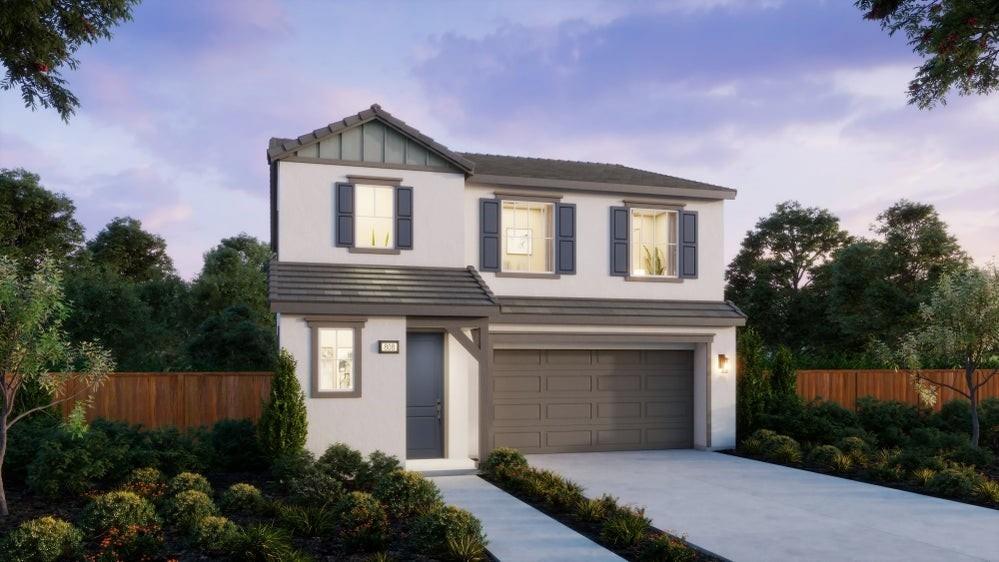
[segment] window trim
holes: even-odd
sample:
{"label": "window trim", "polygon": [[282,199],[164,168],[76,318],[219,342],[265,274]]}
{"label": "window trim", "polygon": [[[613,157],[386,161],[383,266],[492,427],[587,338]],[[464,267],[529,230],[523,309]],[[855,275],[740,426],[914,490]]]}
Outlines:
{"label": "window trim", "polygon": [[539,203],[551,205],[550,219],[552,222],[553,234],[557,234],[554,229],[557,228],[555,215],[558,205],[561,201],[562,196],[543,196],[512,193],[494,192],[495,198],[499,203],[500,268],[492,274],[498,277],[542,279],[559,279],[562,275],[557,272],[556,255],[557,250],[556,243],[557,236],[553,236],[550,249],[553,266],[553,270],[544,272],[514,271],[504,270],[502,257],[506,242],[502,218],[504,202],[519,203]]}
{"label": "window trim", "polygon": [[[680,274],[679,254],[680,250],[680,239],[682,224],[682,216],[685,205],[668,203],[656,204],[649,202],[642,202],[625,200],[624,205],[628,213],[628,247],[629,256],[628,273],[623,280],[630,282],[652,282],[681,283],[685,280]],[[653,276],[649,275],[641,276],[633,274],[634,264],[631,263],[630,256],[632,249],[631,245],[634,243],[632,222],[634,210],[657,211],[671,211],[676,213],[677,217],[676,223],[675,236],[677,251],[677,273],[672,276]]]}
{"label": "window trim", "polygon": [[[360,398],[362,394],[362,347],[361,343],[362,329],[367,319],[349,318],[340,319],[332,318],[306,318],[306,322],[311,332],[311,344],[310,355],[311,369],[309,397],[313,399],[332,398]],[[343,391],[319,390],[319,379],[320,362],[319,353],[319,334],[321,329],[353,329],[353,346],[354,362],[353,366],[354,388],[349,391]]]}
{"label": "window trim", "polygon": [[[354,244],[348,248],[348,253],[389,254],[400,254],[401,250],[398,246],[398,211],[397,207],[399,183],[379,182],[371,178],[365,178],[368,180],[352,182],[354,190]],[[358,247],[359,236],[357,231],[359,223],[359,213],[357,212],[359,187],[364,186],[379,188],[384,188],[388,187],[392,189],[392,247]],[[358,176],[348,176],[348,178],[360,179]]]}

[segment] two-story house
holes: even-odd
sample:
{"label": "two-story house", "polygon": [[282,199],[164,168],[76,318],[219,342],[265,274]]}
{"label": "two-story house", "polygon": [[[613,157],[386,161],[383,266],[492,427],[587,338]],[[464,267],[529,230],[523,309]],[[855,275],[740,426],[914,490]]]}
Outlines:
{"label": "two-story house", "polygon": [[293,354],[307,399],[310,449],[319,452],[337,440],[367,452],[378,449],[405,459],[408,468],[419,470],[467,469],[492,448],[506,445],[530,453],[671,448],[729,448],[735,444],[735,330],[746,318],[735,306],[723,300],[723,206],[737,194],[731,189],[619,165],[454,152],[376,106],[294,139],[272,139],[267,154],[270,168],[271,238],[275,255],[270,271],[270,308],[278,315],[279,344]]}

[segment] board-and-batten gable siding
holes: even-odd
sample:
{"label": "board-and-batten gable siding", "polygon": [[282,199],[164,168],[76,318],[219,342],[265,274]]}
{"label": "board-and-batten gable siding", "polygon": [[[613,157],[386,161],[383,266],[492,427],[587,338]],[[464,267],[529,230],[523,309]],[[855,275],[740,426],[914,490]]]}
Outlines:
{"label": "board-and-batten gable siding", "polygon": [[413,165],[444,169],[450,169],[449,165],[439,156],[415,141],[378,121],[372,121],[328,137],[319,142],[296,151],[294,156],[335,160]]}

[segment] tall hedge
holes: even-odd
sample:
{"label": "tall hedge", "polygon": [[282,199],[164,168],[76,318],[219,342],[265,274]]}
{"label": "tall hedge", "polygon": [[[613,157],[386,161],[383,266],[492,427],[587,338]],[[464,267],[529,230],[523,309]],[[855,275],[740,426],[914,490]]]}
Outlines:
{"label": "tall hedge", "polygon": [[282,349],[279,355],[268,401],[258,424],[258,436],[262,451],[271,459],[302,450],[306,442],[307,430],[307,420],[304,394],[296,377],[296,362],[289,352]]}
{"label": "tall hedge", "polygon": [[757,429],[757,424],[760,418],[765,412],[770,396],[768,385],[766,367],[766,354],[762,338],[756,330],[750,327],[740,331],[738,335],[738,355],[742,361],[741,374],[737,380],[737,435],[739,442]]}

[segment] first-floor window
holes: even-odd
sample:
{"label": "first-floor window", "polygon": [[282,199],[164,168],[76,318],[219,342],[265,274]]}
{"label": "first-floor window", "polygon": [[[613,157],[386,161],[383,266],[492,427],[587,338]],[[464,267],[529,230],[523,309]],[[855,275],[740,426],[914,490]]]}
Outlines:
{"label": "first-floor window", "polygon": [[318,364],[317,391],[322,392],[354,392],[356,385],[355,360],[355,330],[351,328],[318,328]]}
{"label": "first-floor window", "polygon": [[631,208],[630,213],[631,232],[630,247],[631,276],[676,277],[678,268],[677,264],[678,212],[674,210]]}
{"label": "first-floor window", "polygon": [[554,203],[539,202],[503,201],[500,225],[502,229],[501,244],[502,261],[501,270],[511,272],[542,273],[554,273]]}
{"label": "first-floor window", "polygon": [[356,208],[355,237],[355,247],[360,248],[385,249],[395,249],[394,231],[395,223],[395,188],[391,186],[363,185],[358,183],[355,187]]}

